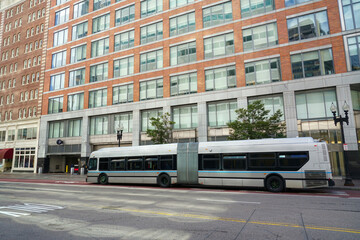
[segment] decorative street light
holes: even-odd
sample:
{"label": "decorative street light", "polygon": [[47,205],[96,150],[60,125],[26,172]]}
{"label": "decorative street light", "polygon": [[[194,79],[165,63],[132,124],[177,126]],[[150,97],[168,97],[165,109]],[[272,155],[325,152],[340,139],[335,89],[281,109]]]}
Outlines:
{"label": "decorative street light", "polygon": [[344,154],[343,153],[344,157],[345,174],[346,174],[344,186],[354,186],[352,179],[350,175],[348,164],[348,160],[347,153],[347,149],[345,149],[346,144],[345,143],[345,138],[344,134],[343,125],[344,121],[347,125],[349,125],[349,121],[348,112],[350,108],[346,101],[345,101],[343,106],[343,110],[345,114],[345,117],[340,116],[342,115],[336,116],[337,109],[333,102],[330,109],[333,114],[333,119],[336,127],[337,123],[340,123],[341,129],[342,142],[343,146]]}
{"label": "decorative street light", "polygon": [[123,131],[123,127],[121,126],[120,125],[117,129],[117,133],[118,147],[120,147],[120,141],[122,138]]}

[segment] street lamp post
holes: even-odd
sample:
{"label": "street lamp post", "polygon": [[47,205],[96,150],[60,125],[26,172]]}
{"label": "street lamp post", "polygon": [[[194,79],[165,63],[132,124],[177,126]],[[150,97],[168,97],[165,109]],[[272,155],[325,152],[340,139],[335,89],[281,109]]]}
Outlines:
{"label": "street lamp post", "polygon": [[122,138],[123,130],[123,129],[124,128],[121,127],[117,128],[117,133],[118,147],[120,147],[120,142]]}
{"label": "street lamp post", "polygon": [[345,102],[343,106],[343,110],[345,114],[345,117],[340,116],[342,115],[336,116],[337,109],[333,102],[330,109],[333,114],[333,119],[336,127],[337,123],[340,123],[342,140],[343,147],[344,153],[344,158],[345,174],[346,174],[344,186],[354,186],[352,179],[350,175],[348,163],[348,157],[346,152],[345,151],[344,147],[346,146],[345,143],[345,139],[343,125],[344,121],[348,126],[349,124],[349,116],[348,118],[349,105]]}

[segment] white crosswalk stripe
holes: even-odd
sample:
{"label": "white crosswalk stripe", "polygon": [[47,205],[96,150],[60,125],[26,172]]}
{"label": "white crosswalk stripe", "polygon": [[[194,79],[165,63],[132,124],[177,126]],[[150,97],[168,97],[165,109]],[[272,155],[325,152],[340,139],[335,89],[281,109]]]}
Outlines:
{"label": "white crosswalk stripe", "polygon": [[[52,205],[41,204],[27,203],[22,204],[24,205],[18,204],[9,206],[5,206],[1,207],[0,208],[1,209],[0,214],[16,217],[26,216],[31,215],[28,213],[44,213],[50,211],[61,209],[65,208],[64,207]],[[7,209],[11,210],[13,211],[8,211]],[[18,212],[14,212],[14,210],[16,211]],[[5,211],[1,210],[4,209]]]}

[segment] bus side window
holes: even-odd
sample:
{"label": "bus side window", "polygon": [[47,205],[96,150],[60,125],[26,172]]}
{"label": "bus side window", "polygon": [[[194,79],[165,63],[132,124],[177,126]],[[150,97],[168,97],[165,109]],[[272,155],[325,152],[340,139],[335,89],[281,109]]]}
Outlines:
{"label": "bus side window", "polygon": [[89,158],[88,170],[97,170],[97,158],[91,158],[90,160]]}
{"label": "bus side window", "polygon": [[145,170],[158,170],[158,157],[156,156],[152,156],[154,157],[145,157]]}
{"label": "bus side window", "polygon": [[125,159],[123,158],[113,158],[112,160],[111,158],[110,166],[110,170],[115,171],[124,171],[125,169]]}
{"label": "bus side window", "polygon": [[173,161],[173,157],[170,155],[168,156],[161,156],[160,165],[160,170],[171,170],[176,169],[176,163],[174,167]]}
{"label": "bus side window", "polygon": [[99,171],[105,171],[109,170],[109,159],[107,158],[100,158],[99,161]]}
{"label": "bus side window", "polygon": [[269,153],[250,153],[249,156],[249,162],[248,169],[265,170],[273,169],[277,166],[275,165],[276,161],[276,154],[271,152]]}
{"label": "bus side window", "polygon": [[127,170],[143,170],[143,162],[142,158],[129,158],[127,162],[128,163],[127,166]]}
{"label": "bus side window", "polygon": [[242,155],[224,155],[223,158],[223,169],[226,170],[245,170],[246,168],[246,155],[244,154]]}
{"label": "bus side window", "polygon": [[283,153],[278,153],[278,155],[279,167],[284,170],[291,170],[295,171],[300,169],[308,160],[308,152],[287,152]]}
{"label": "bus side window", "polygon": [[202,155],[202,164],[203,170],[219,170],[220,168],[220,155],[218,154],[206,154]]}

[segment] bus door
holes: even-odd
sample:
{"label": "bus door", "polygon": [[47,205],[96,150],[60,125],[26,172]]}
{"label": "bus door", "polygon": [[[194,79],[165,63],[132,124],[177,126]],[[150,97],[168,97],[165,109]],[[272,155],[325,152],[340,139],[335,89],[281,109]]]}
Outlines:
{"label": "bus door", "polygon": [[177,182],[180,184],[198,184],[198,143],[180,143],[178,144],[177,153]]}

